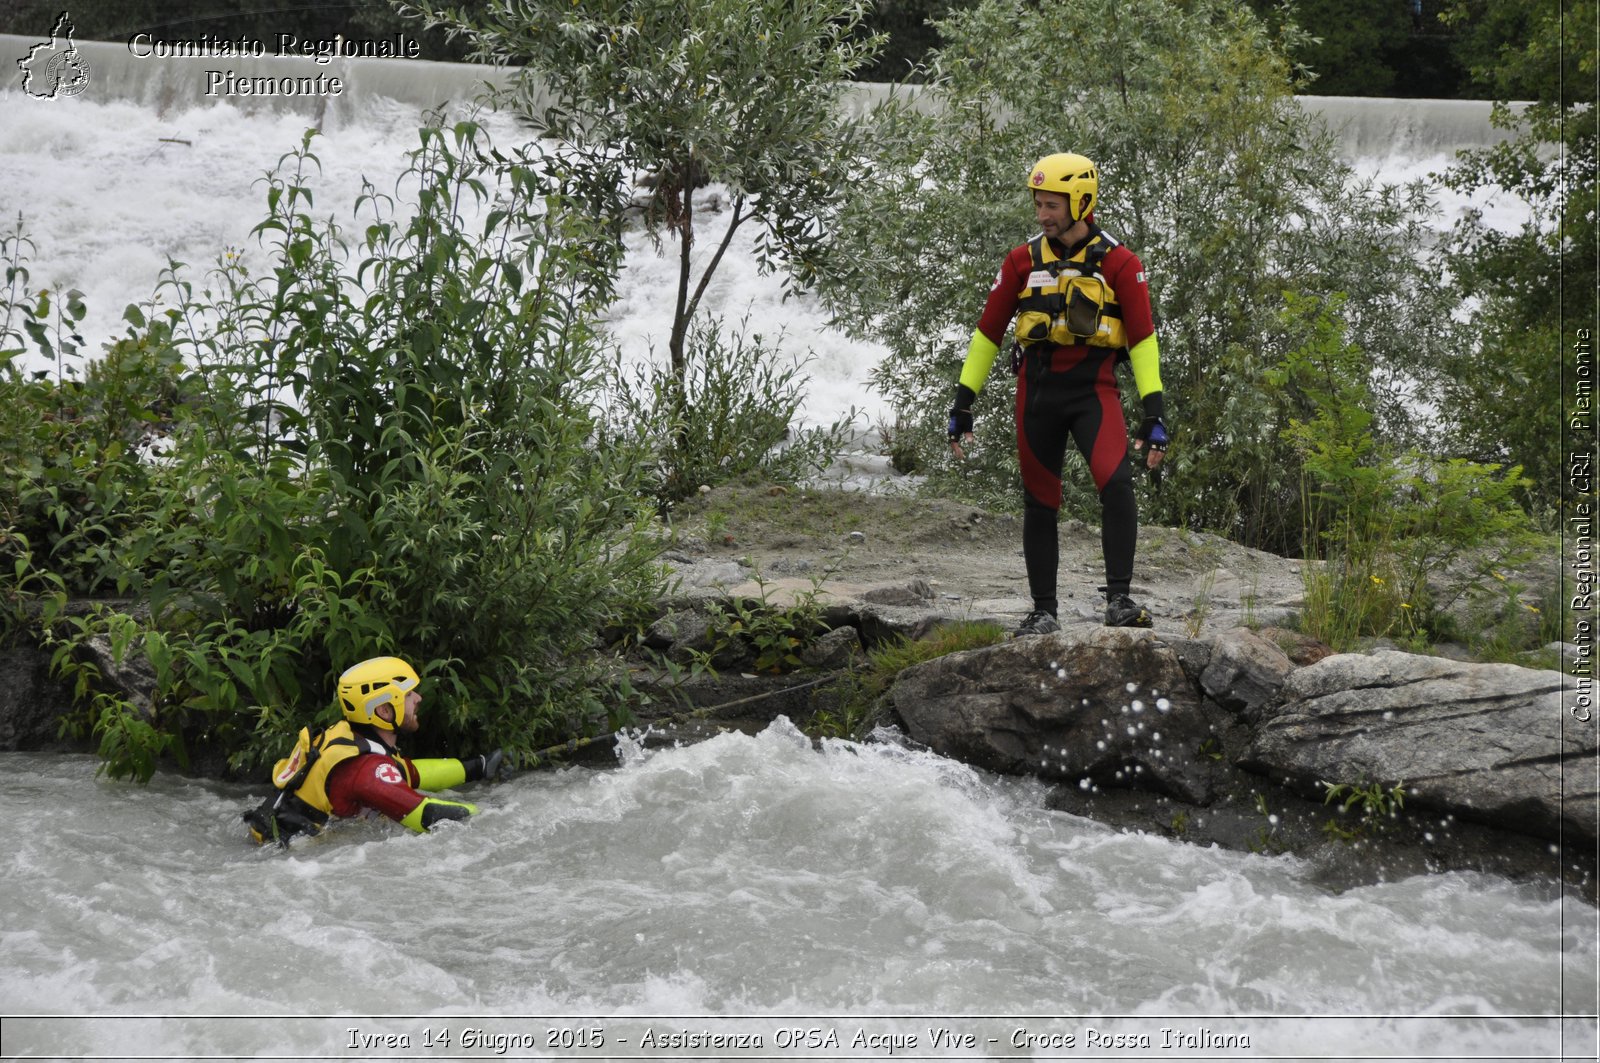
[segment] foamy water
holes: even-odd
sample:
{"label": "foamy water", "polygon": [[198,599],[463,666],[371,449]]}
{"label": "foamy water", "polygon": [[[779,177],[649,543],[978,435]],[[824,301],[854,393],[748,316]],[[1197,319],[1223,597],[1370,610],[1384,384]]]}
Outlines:
{"label": "foamy water", "polygon": [[[34,287],[85,292],[88,314],[80,330],[91,353],[125,333],[124,307],[149,300],[170,258],[186,264],[185,276],[199,291],[220,256],[233,249],[255,273],[267,268],[267,258],[249,233],[266,215],[266,189],[259,179],[300,142],[309,120],[298,113],[245,112],[226,102],[172,110],[164,116],[140,103],[73,101],[70,111],[0,90],[0,218],[9,234],[19,213],[36,248],[29,263]],[[774,341],[782,333],[782,352],[803,365],[810,384],[802,413],[807,423],[827,423],[855,409],[867,424],[882,420],[883,406],[867,390],[868,375],[884,353],[879,345],[850,340],[830,326],[816,300],[805,295],[783,301],[781,278],[759,274],[753,266],[757,224],[743,225],[702,301],[702,308]],[[314,215],[331,216],[349,231],[359,231],[353,209],[365,180],[391,194],[417,142],[418,107],[378,98],[360,105],[358,117],[327,128],[312,144],[321,166],[308,183],[314,192]],[[630,230],[618,298],[608,314],[608,331],[630,357],[665,356],[677,282],[677,249],[669,242],[659,248],[638,228]],[[694,259],[696,279],[714,251],[727,216],[703,209]],[[526,135],[512,119],[490,114],[483,121],[497,143],[514,144]],[[702,206],[720,190],[703,190]]]}
{"label": "foamy water", "polygon": [[[810,743],[782,719],[757,736],[726,734],[692,747],[629,754],[617,769],[541,772],[472,793],[483,814],[419,837],[385,822],[344,822],[285,853],[246,845],[237,816],[252,800],[244,788],[163,777],[143,788],[95,780],[90,758],[0,754],[0,814],[11,827],[0,863],[0,1012],[58,1018],[5,1022],[6,1053],[155,1054],[352,1056],[347,1030],[410,1032],[471,1024],[506,1033],[540,1026],[525,1016],[586,1016],[624,1057],[648,1028],[762,1035],[771,1058],[809,1055],[802,1044],[774,1053],[776,1030],[800,1027],[918,1038],[930,1050],[927,1016],[982,1037],[977,1057],[1061,1058],[1045,1044],[1009,1045],[1018,1028],[1047,1039],[1090,1029],[1134,1038],[1203,1029],[1250,1040],[1249,1059],[1322,1053],[1463,1058],[1559,1051],[1562,1015],[1591,1010],[1596,990],[1593,910],[1541,888],[1455,873],[1332,893],[1312,883],[1299,861],[1208,849],[1111,829],[1042,808],[1038,788],[889,744]],[[604,1054],[529,1053],[521,1058],[601,1058]],[[817,1058],[866,1058],[838,1045]]]}

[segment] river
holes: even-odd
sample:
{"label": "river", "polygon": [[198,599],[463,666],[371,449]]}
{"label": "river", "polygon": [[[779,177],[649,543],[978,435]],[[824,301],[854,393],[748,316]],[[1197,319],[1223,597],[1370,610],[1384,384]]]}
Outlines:
{"label": "river", "polygon": [[[0,754],[0,809],[9,842],[0,858],[0,1012],[46,1018],[5,1020],[5,1054],[170,1057],[360,1058],[348,1032],[409,1038],[387,1054],[438,1059],[422,1036],[467,1029],[537,1040],[520,1058],[724,1058],[724,1052],[646,1051],[644,1033],[761,1037],[768,1058],[875,1058],[869,1039],[914,1036],[938,1059],[928,1029],[944,1028],[979,1041],[970,1058],[1319,1058],[1555,1058],[1564,1031],[1577,1051],[1594,1026],[1557,1020],[1594,1009],[1594,911],[1547,888],[1461,873],[1424,877],[1329,893],[1293,857],[1244,854],[1115,831],[1044,807],[1036,784],[995,777],[890,743],[827,743],[819,750],[782,719],[758,735],[729,733],[690,747],[650,750],[625,742],[617,766],[532,773],[472,794],[483,814],[418,837],[385,822],[348,821],[285,852],[246,845],[238,815],[252,800],[247,788],[164,775],[142,788],[96,779],[90,757]],[[550,1046],[546,1029],[605,1036],[605,1049]],[[1234,1039],[1227,1050],[1162,1049],[1176,1035]],[[1151,1040],[1146,1052],[1087,1047],[1090,1034]],[[777,1032],[796,1028],[838,1046],[779,1045]]]}

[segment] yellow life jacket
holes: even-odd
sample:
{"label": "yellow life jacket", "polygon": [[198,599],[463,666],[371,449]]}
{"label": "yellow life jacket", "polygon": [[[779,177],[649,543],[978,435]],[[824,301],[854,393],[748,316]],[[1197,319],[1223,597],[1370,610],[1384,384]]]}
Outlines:
{"label": "yellow life jacket", "polygon": [[380,742],[356,734],[348,722],[342,720],[313,737],[307,728],[302,728],[293,751],[275,765],[272,777],[279,793],[268,798],[258,808],[244,814],[252,840],[260,844],[274,839],[284,846],[295,833],[317,834],[332,815],[331,802],[326,790],[328,777],[334,768],[348,759],[366,753],[392,755],[392,751]]}
{"label": "yellow life jacket", "polygon": [[1119,241],[1097,229],[1088,241],[1072,255],[1064,259],[1058,257],[1042,233],[1029,243],[1031,270],[1019,295],[1015,331],[1016,341],[1025,348],[1041,343],[1059,346],[1078,344],[1119,349],[1127,347],[1126,335],[1115,293],[1103,272],[1103,260]]}
{"label": "yellow life jacket", "polygon": [[391,750],[378,741],[356,735],[349,722],[341,721],[321,733],[312,742],[313,756],[303,779],[294,791],[294,795],[326,816],[331,815],[331,800],[326,793],[327,777],[338,764],[363,753],[391,754]]}

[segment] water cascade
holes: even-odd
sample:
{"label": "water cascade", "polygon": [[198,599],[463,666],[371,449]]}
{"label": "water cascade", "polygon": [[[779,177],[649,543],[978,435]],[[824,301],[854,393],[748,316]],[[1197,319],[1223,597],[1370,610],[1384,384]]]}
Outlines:
{"label": "water cascade", "polygon": [[[91,77],[83,93],[68,99],[31,100],[13,85],[0,90],[0,215],[10,227],[20,213],[37,251],[31,264],[34,285],[84,291],[89,314],[81,331],[91,352],[123,333],[123,307],[149,300],[157,278],[170,259],[187,264],[187,277],[197,281],[230,248],[251,257],[250,229],[264,214],[264,190],[255,182],[315,124],[323,134],[313,143],[321,169],[312,182],[318,206],[347,226],[364,178],[388,192],[417,141],[415,127],[424,110],[472,97],[486,80],[502,85],[507,75],[491,68],[400,59],[286,58],[270,55],[227,59],[139,57],[125,44],[79,41]],[[868,387],[869,373],[884,353],[876,344],[852,342],[828,326],[825,313],[809,298],[783,300],[779,278],[721,270],[705,299],[705,308],[733,323],[746,318],[770,332],[773,320],[784,327],[785,347],[805,359],[812,386],[802,416],[822,424],[853,409],[869,424],[888,416]],[[1458,148],[1493,143],[1504,134],[1490,126],[1488,103],[1312,97],[1301,103],[1327,117],[1359,172],[1399,183],[1443,169]],[[625,351],[664,350],[662,320],[670,320],[676,252],[656,248],[637,232],[630,238],[626,268],[633,279],[611,311],[610,330]],[[338,76],[346,87],[338,96],[207,95],[207,70],[227,68],[241,78]],[[1441,190],[1441,227],[1469,208],[1513,224],[1522,216],[1516,205],[1469,204]],[[527,134],[512,118],[486,117],[497,142],[513,143]],[[38,40],[0,35],[0,56],[24,56]],[[864,107],[887,92],[880,84],[853,87],[851,103]],[[747,225],[734,249],[750,251],[755,232]],[[709,256],[715,241],[705,239],[696,254]]]}

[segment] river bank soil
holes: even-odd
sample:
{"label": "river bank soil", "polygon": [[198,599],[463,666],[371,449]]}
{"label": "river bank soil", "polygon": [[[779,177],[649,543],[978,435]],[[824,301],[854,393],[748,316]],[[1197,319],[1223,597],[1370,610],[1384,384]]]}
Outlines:
{"label": "river bank soil", "polygon": [[[895,598],[895,589],[908,589],[945,614],[1014,624],[1031,609],[1021,549],[1021,519],[941,499],[853,491],[788,489],[776,487],[723,487],[690,500],[674,513],[669,560],[681,565],[737,564],[742,572],[722,569],[723,585],[733,593],[765,595],[776,604],[790,603],[796,595],[814,592],[825,598]],[[1141,527],[1132,596],[1149,610],[1157,626],[1195,636],[1250,623],[1273,624],[1286,620],[1302,603],[1304,562],[1254,550],[1207,533],[1150,526]],[[1078,520],[1061,521],[1059,587],[1062,625],[1102,623],[1104,574],[1099,528]],[[705,573],[689,573],[690,579],[709,578]]]}

